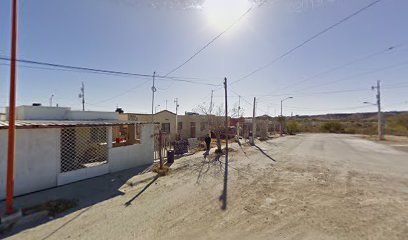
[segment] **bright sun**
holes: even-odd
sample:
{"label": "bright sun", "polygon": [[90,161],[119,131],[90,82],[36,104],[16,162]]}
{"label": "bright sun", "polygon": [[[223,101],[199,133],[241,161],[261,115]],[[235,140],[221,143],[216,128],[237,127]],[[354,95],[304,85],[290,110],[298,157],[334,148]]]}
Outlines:
{"label": "bright sun", "polygon": [[248,0],[206,0],[202,6],[203,10],[206,14],[211,25],[215,27],[220,30],[226,29],[228,27],[244,13],[250,8],[252,3]]}

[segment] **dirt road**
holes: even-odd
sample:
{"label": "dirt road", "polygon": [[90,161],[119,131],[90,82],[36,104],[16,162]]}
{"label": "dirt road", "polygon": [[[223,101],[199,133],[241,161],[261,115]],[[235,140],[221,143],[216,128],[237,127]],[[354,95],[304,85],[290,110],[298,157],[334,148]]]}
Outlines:
{"label": "dirt road", "polygon": [[226,166],[224,156],[219,161],[205,160],[200,153],[179,160],[173,165],[171,175],[157,179],[146,175],[144,179],[122,185],[120,190],[124,192],[124,196],[118,196],[12,236],[10,239],[314,239],[408,239],[408,153],[399,151],[388,146],[351,136],[343,135],[310,134],[286,137],[257,143],[257,147],[234,145]]}

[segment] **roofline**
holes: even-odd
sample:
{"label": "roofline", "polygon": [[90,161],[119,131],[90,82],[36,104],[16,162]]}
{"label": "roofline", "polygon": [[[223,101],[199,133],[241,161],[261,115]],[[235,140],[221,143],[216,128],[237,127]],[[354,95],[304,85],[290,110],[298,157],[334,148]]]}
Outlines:
{"label": "roofline", "polygon": [[[51,128],[58,128],[81,127],[99,127],[114,126],[131,125],[129,124],[141,125],[160,124],[157,122],[152,122],[154,123],[149,122],[129,121],[110,121],[112,122],[106,121],[16,121],[16,129],[28,129]],[[8,121],[0,121],[0,130],[8,129]]]}
{"label": "roofline", "polygon": [[[150,116],[153,114],[149,113],[122,113],[124,114],[119,114],[122,115],[130,114],[139,115],[146,115]],[[154,114],[152,115],[156,115],[163,112],[168,112],[174,115],[177,115],[173,112],[168,110],[163,110],[158,112],[157,112]]]}

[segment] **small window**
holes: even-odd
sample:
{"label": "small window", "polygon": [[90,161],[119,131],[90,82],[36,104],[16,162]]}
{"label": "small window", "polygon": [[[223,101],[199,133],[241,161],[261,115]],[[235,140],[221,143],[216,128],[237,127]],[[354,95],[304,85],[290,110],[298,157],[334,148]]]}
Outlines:
{"label": "small window", "polygon": [[130,125],[113,126],[112,129],[112,135],[113,147],[128,146],[126,145],[140,144],[141,142],[141,125],[129,124]]}
{"label": "small window", "polygon": [[182,130],[183,128],[183,123],[182,122],[178,122],[178,130]]}
{"label": "small window", "polygon": [[170,123],[162,123],[162,129],[161,127],[162,132],[166,133],[170,133]]}

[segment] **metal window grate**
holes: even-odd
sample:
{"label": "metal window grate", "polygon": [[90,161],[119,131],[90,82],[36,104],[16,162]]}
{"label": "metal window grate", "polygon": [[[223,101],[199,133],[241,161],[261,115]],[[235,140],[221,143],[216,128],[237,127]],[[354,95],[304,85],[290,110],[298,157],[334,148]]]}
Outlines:
{"label": "metal window grate", "polygon": [[60,148],[61,156],[61,165],[60,172],[68,172],[84,168],[88,168],[97,166],[108,163],[107,127],[75,127],[71,128],[62,128],[60,139],[61,144]]}

